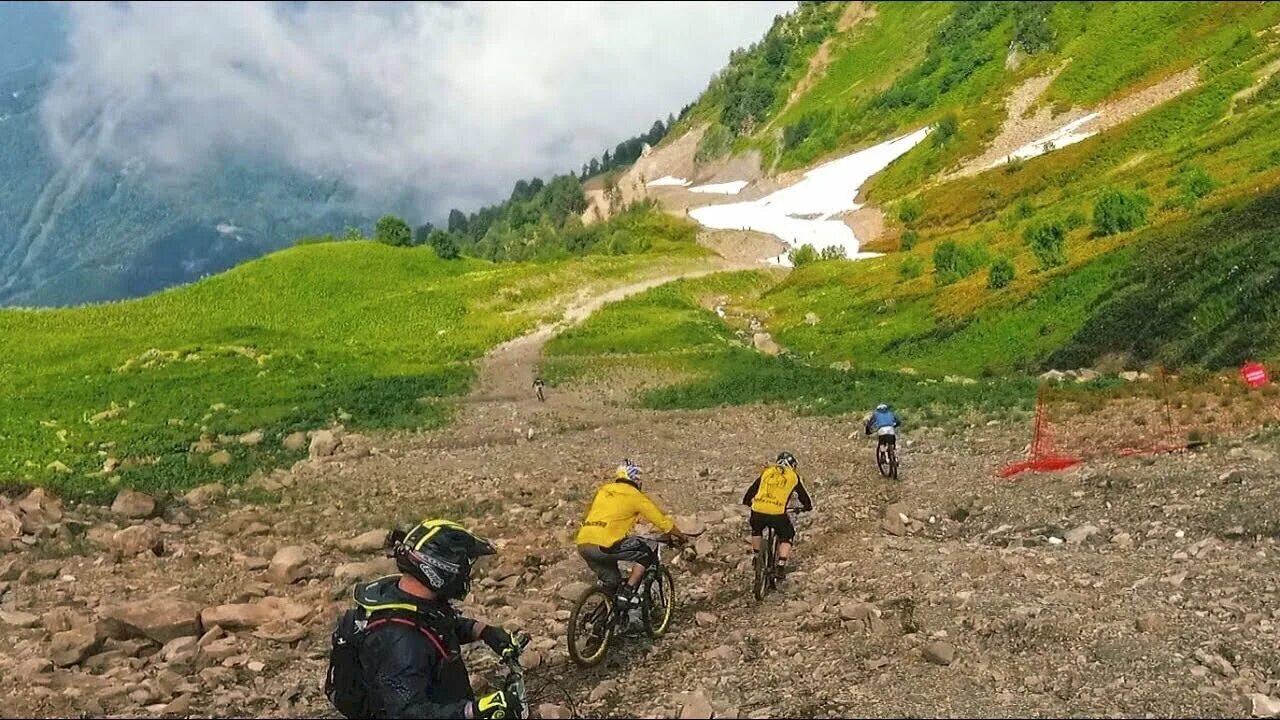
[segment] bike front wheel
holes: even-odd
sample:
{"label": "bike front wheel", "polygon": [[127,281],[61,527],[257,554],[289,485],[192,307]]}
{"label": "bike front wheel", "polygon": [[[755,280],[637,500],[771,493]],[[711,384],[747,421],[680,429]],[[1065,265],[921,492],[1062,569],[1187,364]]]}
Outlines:
{"label": "bike front wheel", "polygon": [[653,579],[645,585],[644,605],[644,618],[646,630],[651,637],[656,639],[662,636],[668,629],[673,615],[675,590],[672,576],[666,568],[660,568],[654,575]]}
{"label": "bike front wheel", "polygon": [[612,622],[613,600],[604,590],[597,586],[584,591],[572,608],[568,623],[568,649],[572,661],[581,667],[592,667],[598,665],[605,658],[613,632]]}

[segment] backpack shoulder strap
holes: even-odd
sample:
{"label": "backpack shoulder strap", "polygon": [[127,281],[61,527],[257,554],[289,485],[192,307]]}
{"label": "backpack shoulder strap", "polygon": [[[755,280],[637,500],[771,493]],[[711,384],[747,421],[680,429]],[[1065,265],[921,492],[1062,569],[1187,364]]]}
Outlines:
{"label": "backpack shoulder strap", "polygon": [[393,623],[414,628],[428,639],[440,654],[442,660],[447,660],[450,656],[441,639],[431,630],[422,624],[408,618],[392,616],[385,616],[368,622],[365,628],[366,634],[389,623]]}

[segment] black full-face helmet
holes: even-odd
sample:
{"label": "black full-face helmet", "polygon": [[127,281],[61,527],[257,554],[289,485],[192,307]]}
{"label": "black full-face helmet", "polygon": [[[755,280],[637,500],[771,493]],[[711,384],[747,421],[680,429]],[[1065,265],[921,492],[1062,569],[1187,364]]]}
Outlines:
{"label": "black full-face helmet", "polygon": [[478,558],[496,553],[496,548],[490,541],[472,533],[460,524],[447,520],[436,519],[424,521],[407,532],[393,531],[388,537],[392,554],[400,571],[420,581],[444,600],[462,600],[469,593],[472,568]]}
{"label": "black full-face helmet", "polygon": [[794,469],[797,467],[797,462],[795,457],[789,452],[784,451],[779,453],[776,460],[776,464]]}

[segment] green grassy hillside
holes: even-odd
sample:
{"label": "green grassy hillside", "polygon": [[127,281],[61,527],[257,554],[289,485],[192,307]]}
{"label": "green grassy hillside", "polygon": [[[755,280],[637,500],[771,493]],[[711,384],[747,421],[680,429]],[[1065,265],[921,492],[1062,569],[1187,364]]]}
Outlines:
{"label": "green grassy hillside", "polygon": [[[1064,365],[1230,367],[1248,358],[1280,358],[1272,294],[1280,269],[1273,250],[1280,190],[1280,83],[1273,74],[1280,57],[1280,7],[1272,3],[869,3],[859,23],[826,35],[826,65],[796,98],[763,109],[755,127],[731,127],[737,148],[759,147],[783,169],[803,167],[931,123],[935,134],[870,181],[863,195],[888,213],[887,256],[869,261],[825,261],[807,265],[747,302],[783,346],[811,365],[985,377],[1029,374]],[[1057,72],[1031,108],[1086,108],[1140,91],[1195,66],[1199,79],[1194,87],[1094,137],[1036,158],[951,180],[950,172],[984,151],[1001,130],[1010,93],[1031,78]],[[690,114],[691,121],[719,123],[732,112],[727,94],[714,82]],[[742,73],[759,61],[750,51],[730,59]]]}
{"label": "green grassy hillside", "polygon": [[[439,399],[465,391],[473,372],[469,363],[495,345],[559,314],[556,297],[577,289],[692,262],[701,254],[691,246],[659,256],[596,257],[539,264],[495,264],[477,260],[439,261],[429,248],[397,249],[370,242],[302,244],[195,284],[134,301],[56,310],[0,311],[0,335],[7,350],[0,362],[0,382],[11,389],[0,402],[0,478],[49,484],[67,491],[105,492],[114,483],[150,488],[181,488],[213,478],[243,477],[253,469],[287,463],[302,455],[282,450],[282,436],[343,421],[349,428],[433,427],[447,419]],[[228,466],[211,465],[208,455],[188,451],[202,437],[213,439],[233,456]],[[266,437],[256,446],[241,445],[232,436],[261,429]],[[99,473],[109,457],[121,462],[121,470]]]}

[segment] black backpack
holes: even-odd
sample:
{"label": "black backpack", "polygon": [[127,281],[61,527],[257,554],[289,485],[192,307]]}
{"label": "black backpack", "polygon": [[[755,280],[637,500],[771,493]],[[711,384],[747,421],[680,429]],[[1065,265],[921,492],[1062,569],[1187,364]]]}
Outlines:
{"label": "black backpack", "polygon": [[348,609],[340,618],[331,636],[331,649],[324,689],[326,695],[337,710],[347,719],[369,718],[372,714],[359,657],[361,643],[370,632],[388,623],[411,625],[428,637],[444,657],[448,657],[444,647],[434,632],[417,619],[416,614],[381,616],[369,621],[362,607]]}

